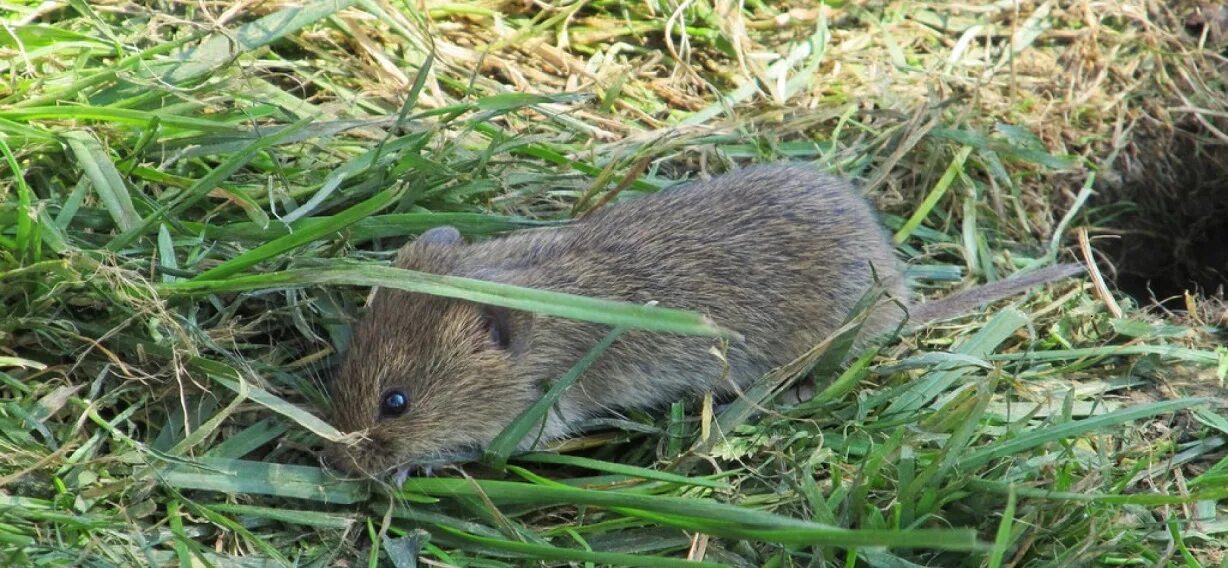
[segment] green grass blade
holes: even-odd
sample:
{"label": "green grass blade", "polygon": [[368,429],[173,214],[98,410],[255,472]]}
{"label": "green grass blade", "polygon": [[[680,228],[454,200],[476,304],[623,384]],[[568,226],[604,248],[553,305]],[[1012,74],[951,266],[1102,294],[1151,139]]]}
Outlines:
{"label": "green grass blade", "polygon": [[62,136],[72,151],[77,161],[93,185],[94,189],[118,226],[125,231],[132,229],[140,223],[141,219],[135,209],[128,189],[106,151],[94,137],[85,132],[66,132]]}
{"label": "green grass blade", "polygon": [[[941,458],[932,462],[919,473],[914,481],[904,490],[902,498],[909,503],[915,503],[922,491],[941,491],[943,485],[949,482],[949,473],[958,465],[960,456],[965,455],[969,446],[980,434],[979,430],[984,423],[984,417],[1002,373],[993,373],[986,379],[977,384],[970,401],[957,400],[947,406],[956,409],[951,413],[958,417],[953,430],[943,446],[940,454]],[[964,402],[973,402],[972,408],[968,408]]]}
{"label": "green grass blade", "polygon": [[41,129],[26,125],[6,118],[2,118],[5,111],[0,110],[0,133],[11,139],[14,143],[21,144],[26,144],[34,142],[46,143],[58,143],[58,138],[54,135],[49,133]]}
{"label": "green grass blade", "polygon": [[46,365],[40,362],[19,357],[7,356],[0,356],[0,367],[23,367],[38,370],[46,369]]}
{"label": "green grass blade", "polygon": [[993,549],[990,553],[989,564],[989,568],[1002,568],[1002,559],[1006,557],[1007,548],[1011,545],[1011,529],[1014,523],[1014,507],[1016,507],[1016,493],[1013,486],[1006,500],[1006,509],[1002,513],[1002,523],[998,524],[997,536],[993,540]]}
{"label": "green grass blade", "polygon": [[220,31],[211,35],[199,45],[186,51],[180,58],[180,62],[162,74],[159,80],[172,85],[179,85],[203,76],[232,61],[239,55],[267,45],[297,31],[310,24],[333,15],[337,12],[352,5],[354,0],[318,0],[304,6],[293,6],[281,9],[242,26],[235,30]]}
{"label": "green grass blade", "polygon": [[17,204],[16,227],[16,255],[19,261],[36,262],[40,260],[41,241],[33,205],[35,197],[25,178],[25,174],[3,137],[0,137],[0,151],[15,182],[18,200]]}
{"label": "green grass blade", "polygon": [[[884,289],[876,285],[868,288],[854,305],[839,329],[835,330],[819,344],[793,361],[760,377],[736,399],[730,402],[717,418],[716,425],[719,435],[711,436],[706,440],[701,437],[694,442],[690,449],[692,453],[706,452],[726,435],[747,421],[762,408],[762,404],[772,397],[780,394],[785,387],[802,374],[812,370],[819,376],[829,376],[842,363],[857,338],[872,307],[883,298]],[[679,464],[684,468],[690,466]]]}
{"label": "green grass blade", "polygon": [[540,452],[532,452],[515,456],[514,461],[521,462],[560,465],[584,468],[641,479],[716,489],[729,489],[732,487],[727,483],[719,480],[679,475],[661,471],[578,456]]}
{"label": "green grass blade", "polygon": [[[962,377],[973,371],[975,367],[957,367],[949,370],[938,370],[926,374],[892,400],[885,411],[889,414],[906,413],[920,408],[943,392]],[[999,312],[980,330],[955,350],[957,355],[983,360],[987,358],[989,354],[1027,322],[1027,316],[1012,307]],[[943,369],[946,365],[938,367]]]}
{"label": "green grass blade", "polygon": [[245,526],[209,508],[198,505],[191,501],[185,501],[186,505],[198,515],[206,518],[211,522],[235,534],[240,537],[251,546],[265,555],[270,560],[284,566],[291,566],[290,561],[275,548],[267,542],[254,534]]}
{"label": "green grass blade", "polygon": [[[430,132],[412,134],[390,142],[386,138],[380,141],[374,148],[355,159],[349,161],[332,172],[318,191],[306,203],[285,215],[282,220],[287,223],[292,223],[298,219],[309,215],[318,208],[331,193],[347,178],[353,176],[374,166],[378,163],[385,163],[390,161],[385,155],[395,156],[400,147],[412,147],[424,145],[430,137]],[[429,75],[434,61],[434,53],[430,53],[420,67],[414,81],[397,117],[397,125],[401,124],[410,110],[414,108]]]}
{"label": "green grass blade", "polygon": [[[352,224],[346,232],[347,242],[362,243],[376,239],[414,235],[440,225],[451,225],[466,235],[491,235],[524,228],[548,227],[566,225],[567,221],[543,221],[524,218],[474,213],[394,213],[367,217]],[[289,226],[275,222],[264,228],[252,222],[221,224],[208,224],[185,221],[180,224],[192,233],[202,233],[209,239],[241,241],[267,241],[287,235],[294,231],[313,231],[316,225],[331,223],[331,217],[306,217]]]}
{"label": "green grass blade", "polygon": [[342,480],[331,477],[316,467],[205,457],[190,463],[169,463],[155,470],[156,474],[162,483],[175,488],[214,491],[231,494],[255,494],[311,500],[335,504],[351,504],[366,500],[370,496],[367,482]]}
{"label": "green grass blade", "polygon": [[927,352],[903,360],[896,363],[876,367],[876,372],[883,375],[920,369],[946,370],[965,366],[986,369],[994,368],[989,362],[981,358],[960,353],[938,352]]}
{"label": "green grass blade", "polygon": [[203,198],[229,176],[252,160],[260,152],[312,124],[312,118],[307,117],[267,137],[262,137],[252,142],[242,151],[232,155],[176,198],[172,204],[163,207],[151,214],[138,224],[126,229],[107,244],[107,248],[112,251],[118,251],[149,231],[154,225],[164,220],[164,217],[177,215]]}
{"label": "green grass blade", "polygon": [[[148,111],[132,109],[86,106],[82,105],[68,105],[64,106],[36,107],[0,109],[0,120],[10,121],[61,120],[91,120],[147,128],[156,123],[173,131],[224,132],[231,133],[237,129],[237,125],[232,122],[219,121],[172,114],[168,112]],[[69,132],[60,135],[84,135],[79,132]]]}
{"label": "green grass blade", "polygon": [[526,558],[562,561],[598,563],[610,566],[629,566],[649,568],[717,568],[725,565],[709,562],[695,562],[656,556],[606,552],[601,552],[562,548],[532,543],[510,541],[496,538],[473,535],[450,527],[439,527],[440,530],[463,540],[501,551],[515,553]]}
{"label": "green grass blade", "polygon": [[1107,345],[1109,346],[1012,353],[996,353],[983,357],[990,361],[1023,361],[1040,362],[1073,360],[1089,358],[1122,357],[1152,355],[1169,359],[1214,366],[1220,363],[1222,356],[1213,351],[1193,349],[1174,345]]}
{"label": "green grass blade", "polygon": [[34,108],[62,104],[67,100],[85,96],[94,92],[102,86],[114,80],[122,73],[131,72],[135,68],[150,64],[151,60],[170,52],[202,36],[193,31],[185,34],[181,38],[168,40],[96,67],[92,70],[77,70],[82,72],[80,79],[74,71],[70,80],[51,86],[37,96],[22,97],[18,94],[0,99],[0,103],[11,104],[15,107]]}
{"label": "green grass blade", "polygon": [[204,455],[210,457],[238,459],[285,434],[289,426],[273,417],[269,417],[243,429],[238,433],[227,435],[223,441],[209,449]]}
{"label": "green grass blade", "polygon": [[733,333],[718,326],[707,317],[691,312],[552,292],[452,276],[439,275],[377,265],[348,263],[343,265],[233,277],[226,280],[190,281],[161,285],[158,291],[170,295],[193,295],[252,290],[274,289],[336,284],[383,287],[460,299],[548,315],[637,329],[703,336],[727,336]]}
{"label": "green grass blade", "polygon": [[317,210],[324,202],[343,182],[377,166],[386,165],[392,161],[400,150],[424,144],[429,133],[423,132],[409,135],[369,150],[332,171],[321,186],[306,203],[283,216],[281,220],[286,223],[293,223]]}
{"label": "green grass blade", "polygon": [[332,217],[328,221],[314,224],[308,229],[296,231],[248,251],[196,276],[192,281],[199,281],[223,279],[240,271],[325,236],[339,232],[355,222],[376,213],[389,205],[402,195],[400,188],[390,188]]}
{"label": "green grass blade", "polygon": [[177,560],[181,566],[192,566],[192,561],[191,551],[189,547],[192,540],[185,534],[183,520],[183,516],[181,513],[181,502],[177,499],[173,499],[167,503],[166,510],[171,531],[174,537],[170,544],[174,549]]}
{"label": "green grass blade", "polygon": [[1145,507],[1174,506],[1188,505],[1202,501],[1216,501],[1228,498],[1228,485],[1221,484],[1213,488],[1182,494],[1139,493],[1121,494],[1092,493],[1050,490],[1041,488],[1018,487],[1008,482],[994,481],[983,479],[968,479],[967,483],[968,489],[1008,496],[1012,491],[1021,497],[1037,500],[1067,501],[1079,503],[1094,503],[1113,506],[1130,505]]}
{"label": "green grass blade", "polygon": [[224,364],[199,357],[192,357],[187,361],[189,365],[207,372],[211,379],[237,394],[245,396],[252,401],[276,413],[289,418],[306,429],[328,440],[337,441],[345,436],[329,424],[313,414],[283,399],[264,389],[243,380],[239,372]]}
{"label": "green grass blade", "polygon": [[1081,211],[1093,194],[1096,177],[1096,172],[1093,170],[1088,173],[1087,178],[1076,197],[1074,202],[1059,222],[1050,238],[1049,247],[1045,259],[1056,259],[1063,239],[1066,235],[1067,229]]}
{"label": "green grass blade", "polygon": [[551,386],[541,398],[525,410],[497,435],[484,451],[483,460],[497,469],[503,469],[509,457],[533,429],[542,427],[547,414],[563,395],[601,355],[608,348],[627,330],[623,328],[615,328],[583,356],[579,361]]}
{"label": "green grass blade", "polygon": [[803,407],[827,404],[845,396],[867,376],[871,361],[879,355],[879,349],[872,348],[866,350],[853,361],[848,366],[839,376],[811,399],[802,403]]}
{"label": "green grass blade", "polygon": [[220,503],[205,503],[200,505],[219,512],[240,516],[272,520],[294,525],[343,530],[351,527],[356,521],[355,517],[351,515],[337,514],[311,510],[278,508],[219,502]]}
{"label": "green grass blade", "polygon": [[1130,407],[1090,418],[1071,421],[1033,430],[1008,439],[996,442],[978,450],[959,460],[959,468],[967,470],[978,468],[995,459],[1015,455],[1052,442],[1112,428],[1136,420],[1200,406],[1215,401],[1210,398],[1183,398]]}
{"label": "green grass blade", "polygon": [[57,254],[64,254],[70,249],[70,245],[68,244],[67,237],[55,223],[46,209],[38,211],[39,224],[38,225],[41,236],[42,243]]}
{"label": "green grass blade", "polygon": [[[178,270],[178,265],[173,241],[169,231],[165,224],[160,224],[157,237],[158,263],[164,269],[168,269],[168,272],[173,272]],[[176,281],[176,277],[169,274],[163,274],[162,281],[168,283]]]}
{"label": "green grass blade", "polygon": [[957,152],[943,175],[915,211],[895,234],[893,239],[896,244],[904,243],[929,214],[948,190],[957,176],[963,171],[964,163],[973,148],[969,146],[963,146]]}
{"label": "green grass blade", "polygon": [[495,504],[518,504],[541,505],[556,503],[618,508],[631,514],[638,510],[649,514],[651,518],[682,529],[735,538],[745,538],[785,544],[802,544],[835,546],[843,548],[861,546],[919,547],[949,550],[973,550],[981,548],[975,537],[974,531],[961,529],[900,531],[886,530],[854,530],[828,526],[753,509],[724,504],[712,500],[655,495],[651,496],[613,491],[598,491],[566,487],[545,487],[533,484],[483,480],[430,478],[410,478],[401,488],[407,492],[439,497],[485,497]]}

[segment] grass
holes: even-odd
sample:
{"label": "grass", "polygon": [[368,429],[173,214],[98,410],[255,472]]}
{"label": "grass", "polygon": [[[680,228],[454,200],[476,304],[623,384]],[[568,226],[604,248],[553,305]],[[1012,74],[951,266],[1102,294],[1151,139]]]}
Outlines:
{"label": "grass", "polygon": [[[697,315],[423,275],[383,266],[400,242],[436,225],[453,224],[472,239],[565,222],[588,210],[751,161],[802,160],[857,178],[877,205],[925,295],[942,296],[960,282],[998,279],[1032,263],[1096,250],[1129,204],[1097,201],[1122,176],[1166,173],[1206,154],[1152,151],[1180,138],[1201,149],[1222,146],[1228,97],[1222,36],[1185,25],[1185,10],[1141,3],[984,5],[725,2],[394,3],[332,0],[292,4],[16,2],[0,6],[0,520],[0,563],[16,566],[357,566],[361,565],[912,566],[1224,565],[1228,556],[1228,421],[1221,398],[1228,362],[1213,297],[1190,295],[1183,313],[1159,314],[1120,294],[1121,318],[1106,308],[1110,287],[1067,281],[843,360],[849,343],[836,337],[719,412],[707,401],[617,421],[554,452],[509,457],[514,431],[480,463],[391,484],[332,479],[316,466],[321,440],[341,437],[327,422],[326,378],[371,285],[394,286],[632,327],[717,335],[723,332]],[[817,395],[808,402],[753,412],[813,367]]]}

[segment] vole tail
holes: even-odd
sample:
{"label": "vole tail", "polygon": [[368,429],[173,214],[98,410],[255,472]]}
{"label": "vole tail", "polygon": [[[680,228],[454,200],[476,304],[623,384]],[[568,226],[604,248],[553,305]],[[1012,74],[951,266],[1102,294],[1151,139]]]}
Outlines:
{"label": "vole tail", "polygon": [[913,327],[966,314],[975,308],[985,304],[1001,300],[1023,292],[1034,287],[1080,274],[1084,271],[1084,267],[1076,263],[1067,263],[1044,268],[956,293],[934,301],[922,303],[911,308],[909,322]]}

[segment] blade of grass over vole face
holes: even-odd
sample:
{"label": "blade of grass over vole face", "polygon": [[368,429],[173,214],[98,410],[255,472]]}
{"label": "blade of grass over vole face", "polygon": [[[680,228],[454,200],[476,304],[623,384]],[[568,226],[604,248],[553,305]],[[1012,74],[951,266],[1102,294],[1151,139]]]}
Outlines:
{"label": "blade of grass over vole face", "polygon": [[209,374],[212,379],[237,394],[244,394],[252,401],[292,420],[304,428],[326,439],[339,440],[345,436],[329,424],[313,414],[283,399],[264,389],[250,383],[242,384],[242,376],[237,370],[225,364],[200,357],[192,357],[187,360],[188,364]]}
{"label": "blade of grass over vole face", "polygon": [[353,223],[369,216],[385,208],[401,196],[403,190],[394,187],[384,191],[329,218],[327,222],[317,223],[308,228],[295,231],[247,251],[196,276],[192,281],[204,281],[225,278],[253,265],[278,256],[297,247],[333,233],[339,232]]}
{"label": "blade of grass over vole face", "polygon": [[501,469],[506,465],[507,459],[532,430],[541,428],[547,414],[563,395],[620,335],[626,331],[624,328],[616,328],[611,331],[587,353],[562,377],[557,380],[539,400],[526,409],[498,434],[485,450],[482,460],[496,469]]}
{"label": "blade of grass over vole face", "polygon": [[374,286],[430,294],[548,315],[637,329],[701,336],[732,337],[735,333],[719,326],[705,316],[687,311],[559,293],[454,276],[439,275],[370,264],[338,263],[309,269],[297,269],[217,280],[178,282],[160,286],[159,290],[166,294],[193,295],[240,291],[278,289],[327,284]]}
{"label": "blade of grass over vole face", "polygon": [[863,546],[913,547],[948,550],[973,550],[983,547],[977,542],[975,531],[963,529],[901,530],[854,530],[830,526],[706,499],[640,494],[616,491],[603,491],[492,480],[431,478],[409,478],[401,488],[406,492],[438,497],[464,498],[482,496],[495,505],[542,505],[562,503],[617,508],[626,514],[650,519],[677,528],[713,535],[780,543],[832,546],[843,548]]}

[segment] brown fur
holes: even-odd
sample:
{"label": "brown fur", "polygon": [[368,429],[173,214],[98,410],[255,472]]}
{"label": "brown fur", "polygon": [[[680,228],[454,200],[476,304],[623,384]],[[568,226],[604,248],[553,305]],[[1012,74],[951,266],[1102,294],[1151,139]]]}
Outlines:
{"label": "brown fur", "polygon": [[[575,422],[631,408],[651,408],[711,390],[721,397],[812,348],[840,325],[877,276],[894,299],[907,306],[908,293],[893,249],[870,207],[841,179],[797,166],[757,166],[607,207],[568,227],[522,232],[467,246],[452,229],[436,229],[403,248],[394,264],[400,267],[570,293],[699,311],[745,337],[727,346],[728,377],[710,339],[631,330],[618,340],[561,400],[547,422],[546,439],[564,436]],[[378,473],[405,463],[445,457],[449,452],[483,446],[543,393],[544,383],[560,377],[609,330],[607,326],[498,308],[385,288],[376,293],[367,317],[356,326],[353,344],[334,389],[335,422],[345,432],[365,432],[366,442],[332,447],[329,461],[351,471]],[[895,327],[905,314],[898,304],[884,301],[872,311],[861,337],[874,337]],[[379,419],[380,395],[394,387],[405,390],[411,407],[402,417]],[[492,321],[505,333],[506,347],[495,343],[483,321]]]}

